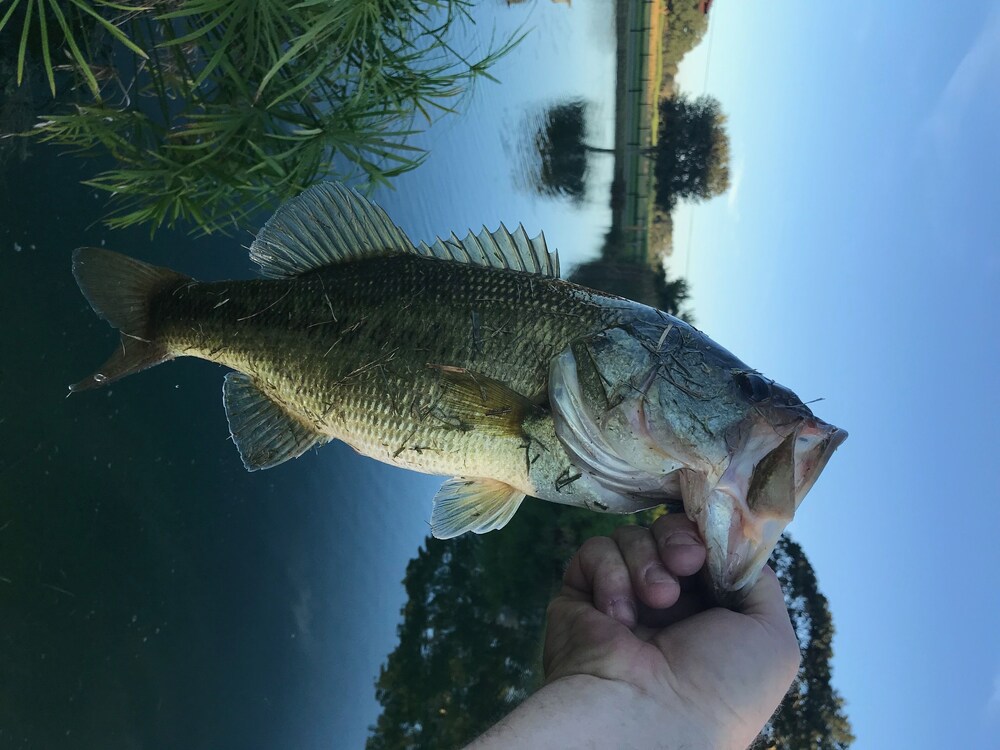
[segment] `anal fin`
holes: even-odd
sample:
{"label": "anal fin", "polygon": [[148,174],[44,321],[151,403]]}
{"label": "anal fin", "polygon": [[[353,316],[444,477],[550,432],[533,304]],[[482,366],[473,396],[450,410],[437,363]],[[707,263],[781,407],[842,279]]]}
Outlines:
{"label": "anal fin", "polygon": [[223,390],[224,402],[231,434],[245,466],[248,471],[270,468],[290,459],[298,457],[315,445],[326,442],[330,439],[262,391],[249,376],[238,372],[229,372],[225,377]]}
{"label": "anal fin", "polygon": [[431,521],[431,530],[434,537],[444,539],[456,537],[468,531],[479,534],[502,528],[509,522],[525,497],[524,493],[502,482],[491,479],[457,477],[447,480],[435,496]]}

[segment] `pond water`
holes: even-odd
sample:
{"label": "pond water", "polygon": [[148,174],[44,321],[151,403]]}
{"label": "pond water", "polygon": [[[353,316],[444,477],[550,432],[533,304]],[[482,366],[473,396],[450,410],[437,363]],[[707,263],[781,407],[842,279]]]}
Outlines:
{"label": "pond water", "polygon": [[[240,237],[195,239],[182,232],[107,231],[99,223],[103,199],[78,183],[90,173],[87,163],[37,146],[27,163],[8,162],[0,177],[0,310],[4,333],[0,386],[0,748],[361,748],[380,711],[373,682],[397,640],[405,567],[425,540],[433,495],[442,480],[386,467],[336,443],[268,472],[246,473],[229,438],[221,400],[222,369],[204,362],[184,359],[96,391],[66,399],[66,386],[94,370],[115,343],[115,334],[89,310],[70,274],[70,251],[79,245],[102,245],[203,278],[247,278],[253,273],[244,248],[257,224]],[[610,158],[594,160],[584,201],[540,196],[530,188],[531,133],[548,105],[581,97],[589,103],[588,139],[599,145],[611,144],[614,112],[614,4],[538,2],[520,5],[484,4],[476,7],[476,38],[481,45],[523,27],[530,32],[522,44],[491,71],[502,83],[481,82],[458,106],[461,112],[435,124],[414,141],[431,150],[427,163],[374,196],[415,240],[502,222],[544,232],[567,266],[596,257],[609,224]]]}

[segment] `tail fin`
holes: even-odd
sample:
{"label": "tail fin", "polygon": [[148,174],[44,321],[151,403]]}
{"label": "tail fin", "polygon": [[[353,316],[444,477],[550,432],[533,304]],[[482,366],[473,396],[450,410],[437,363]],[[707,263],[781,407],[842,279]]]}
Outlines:
{"label": "tail fin", "polygon": [[97,248],[78,248],[73,255],[73,273],[82,292],[98,316],[121,331],[121,343],[105,364],[89,377],[69,387],[71,392],[92,389],[168,360],[173,356],[165,346],[152,340],[149,317],[151,301],[161,290],[189,279],[171,270],[146,264],[115,252]]}

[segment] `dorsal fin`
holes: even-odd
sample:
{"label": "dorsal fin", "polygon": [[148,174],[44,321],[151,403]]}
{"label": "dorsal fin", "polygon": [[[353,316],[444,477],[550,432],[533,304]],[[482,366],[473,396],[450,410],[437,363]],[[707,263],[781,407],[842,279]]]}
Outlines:
{"label": "dorsal fin", "polygon": [[529,238],[522,224],[512,233],[501,223],[497,230],[491,232],[484,226],[478,235],[471,231],[464,239],[460,240],[453,234],[447,239],[437,238],[433,244],[420,243],[416,249],[419,254],[429,257],[453,260],[483,267],[523,271],[553,278],[559,278],[559,262],[557,253],[548,251],[543,234]]}
{"label": "dorsal fin", "polygon": [[402,230],[392,222],[384,210],[352,189],[338,183],[320,183],[282,205],[259,232],[250,249],[250,258],[260,266],[262,275],[277,278],[287,278],[321,267],[365,257],[405,253],[472,264],[481,267],[522,271],[552,277],[559,277],[559,263],[557,253],[548,251],[542,234],[530,239],[522,226],[511,232],[502,224],[493,233],[483,228],[478,235],[471,232],[461,241],[454,235],[415,247]]}
{"label": "dorsal fin", "polygon": [[281,206],[259,232],[250,249],[250,258],[260,266],[263,275],[278,278],[295,276],[313,269],[362,257],[417,252],[403,231],[393,223],[382,209],[352,189],[338,183],[322,183],[310,188]]}

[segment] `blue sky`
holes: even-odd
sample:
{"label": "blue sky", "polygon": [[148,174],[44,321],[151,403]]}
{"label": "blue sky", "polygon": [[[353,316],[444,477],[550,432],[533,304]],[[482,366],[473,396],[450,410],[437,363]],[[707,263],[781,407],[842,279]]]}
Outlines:
{"label": "blue sky", "polygon": [[803,505],[790,530],[807,550],[836,619],[835,683],[846,698],[860,748],[1000,747],[1000,485],[996,478],[1000,307],[1000,6],[983,0],[950,5],[895,2],[859,5],[777,2],[763,6],[731,0],[713,3],[709,38],[684,61],[679,84],[687,94],[711,93],[723,103],[732,142],[732,187],[727,194],[702,205],[682,207],[676,218],[673,272],[689,274],[698,325],[753,365],[808,399],[823,397],[816,413],[852,433]]}

